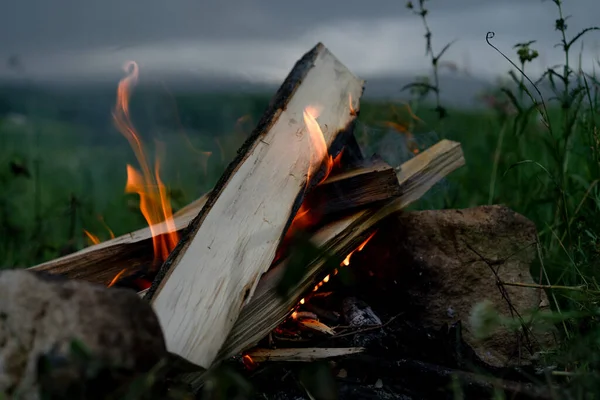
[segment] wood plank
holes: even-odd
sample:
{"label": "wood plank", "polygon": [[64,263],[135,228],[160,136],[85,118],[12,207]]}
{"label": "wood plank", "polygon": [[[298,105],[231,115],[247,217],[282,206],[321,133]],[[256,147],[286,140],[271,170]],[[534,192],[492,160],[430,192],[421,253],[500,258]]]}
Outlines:
{"label": "wood plank", "polygon": [[[355,214],[334,222],[319,230],[313,237],[312,242],[321,248],[324,255],[336,255],[342,259],[368,237],[375,225],[388,216],[406,207],[424,195],[427,191],[451,172],[465,164],[460,143],[443,140],[430,148],[404,163],[396,171],[403,192],[400,196],[387,202],[384,206],[361,211]],[[307,266],[304,276],[293,288],[292,292],[286,297],[280,296],[276,289],[284,273],[289,260],[284,261],[263,276],[256,291],[249,304],[245,306],[219,353],[218,359],[222,360],[237,354],[253,346],[281,323],[289,315],[290,311],[306,293],[329,272],[321,270],[325,263],[325,257],[317,257]]]}
{"label": "wood plank", "polygon": [[[141,271],[153,262],[152,239],[151,229],[147,227],[101,243],[87,247],[77,252],[30,268],[31,269],[61,275],[71,279],[80,279],[99,284],[107,285],[123,270],[127,271],[121,276],[125,278]],[[377,158],[355,162],[355,167],[332,175],[308,194],[304,202],[311,208],[311,214],[325,221],[333,216],[352,211],[399,195],[400,191],[394,168]],[[207,194],[174,213],[174,221],[177,231],[181,233],[200,211],[206,202]],[[165,232],[164,225],[152,229],[158,232]]]}
{"label": "wood plank", "polygon": [[[317,121],[323,132],[324,145],[334,157],[336,139],[355,118],[350,108],[348,98],[360,99],[364,82],[356,77],[320,43],[296,63],[253,133],[223,175],[197,218],[192,221],[191,228],[165,262],[147,295],[160,321],[167,343],[168,350],[204,368],[210,367],[242,308],[252,296],[261,276],[270,266],[280,242],[302,202],[307,187],[315,183],[316,174],[307,182],[308,171],[311,166],[311,140],[303,118],[306,107],[315,107],[321,111]],[[337,153],[343,147],[338,141]]]}
{"label": "wood plank", "polygon": [[[62,275],[71,279],[79,279],[98,284],[108,285],[118,273],[126,268],[127,274],[133,273],[151,264],[153,259],[152,231],[149,226],[135,231],[85,248],[71,254],[28,268],[37,271],[42,271],[53,274]],[[184,230],[198,213],[206,202],[208,195],[204,195],[173,215],[176,229],[180,232]],[[152,228],[155,232],[162,233],[167,232],[165,223]]]}
{"label": "wood plank", "polygon": [[375,155],[371,159],[354,162],[354,167],[328,178],[306,196],[303,207],[310,210],[311,217],[323,222],[339,217],[341,213],[348,213],[367,205],[374,206],[401,194],[400,186],[394,169]]}
{"label": "wood plank", "polygon": [[333,348],[324,348],[314,347],[312,348],[292,348],[270,349],[253,349],[246,354],[256,363],[269,362],[309,362],[361,353],[366,349],[359,347]]}

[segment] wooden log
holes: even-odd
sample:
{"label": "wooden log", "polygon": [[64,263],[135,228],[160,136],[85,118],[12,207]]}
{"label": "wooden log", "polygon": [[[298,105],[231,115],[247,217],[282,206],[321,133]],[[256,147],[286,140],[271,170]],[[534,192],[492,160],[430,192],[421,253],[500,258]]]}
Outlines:
{"label": "wooden log", "polygon": [[[198,217],[191,222],[189,229],[163,265],[146,296],[151,303],[160,321],[170,351],[204,368],[210,367],[244,305],[252,296],[261,276],[270,267],[279,245],[301,204],[307,189],[318,182],[318,173],[308,177],[310,168],[315,168],[315,152],[311,148],[311,137],[303,119],[307,107],[320,108],[318,123],[322,130],[323,150],[335,156],[344,145],[335,139],[355,118],[347,98],[358,100],[362,93],[363,81],[357,78],[320,43],[297,62],[280,88],[252,135],[242,147],[215,187]],[[317,159],[316,167],[324,160]]]}
{"label": "wooden log", "polygon": [[[108,285],[120,271],[126,270],[122,277],[126,277],[141,271],[153,262],[152,239],[151,228],[147,227],[95,245],[90,246],[72,254],[29,268],[31,269],[61,275],[71,279],[79,279],[94,283]],[[331,176],[309,193],[305,201],[315,218],[325,221],[333,216],[359,209],[378,202],[398,196],[400,191],[394,168],[377,158],[355,162],[355,167]],[[175,213],[174,218],[176,229],[181,233],[200,211],[206,202],[208,195],[204,195]],[[164,227],[153,229],[159,232],[164,232]]]}
{"label": "wooden log", "polygon": [[[463,165],[465,160],[459,143],[446,140],[442,140],[422,153],[404,163],[396,169],[402,192],[400,196],[387,202],[384,206],[361,211],[323,227],[312,238],[312,242],[322,250],[321,256],[315,257],[306,267],[303,275],[291,289],[287,296],[281,296],[277,288],[291,260],[286,259],[263,275],[254,295],[248,304],[244,307],[216,358],[217,363],[249,349],[254,346],[287,318],[293,308],[329,271],[323,271],[327,257],[336,255],[341,259],[365,240],[376,225],[390,215],[404,208],[417,200],[432,187],[450,173]],[[207,370],[185,373],[182,378],[196,391],[200,389],[206,379]]]}
{"label": "wooden log", "polygon": [[251,360],[258,363],[265,362],[313,362],[313,361],[339,357],[360,353],[364,351],[364,348],[360,347],[330,348],[324,348],[315,347],[311,348],[293,348],[271,349],[253,349],[244,355],[250,356]]}
{"label": "wooden log", "polygon": [[354,167],[346,171],[330,177],[308,194],[303,204],[305,208],[310,210],[311,216],[322,222],[338,217],[342,213],[347,213],[367,205],[375,206],[385,201],[400,195],[401,191],[396,173],[393,168],[379,158],[375,156],[370,159],[354,163]]}
{"label": "wooden log", "polygon": [[322,249],[322,256],[316,258],[306,267],[304,275],[293,287],[291,293],[284,297],[278,293],[277,287],[285,272],[289,259],[285,260],[263,276],[256,291],[249,304],[245,306],[219,353],[218,359],[222,360],[239,353],[253,346],[281,323],[289,315],[290,311],[307,292],[319,282],[328,271],[323,271],[327,255],[336,255],[342,259],[368,237],[375,225],[388,216],[402,209],[417,200],[433,186],[447,175],[464,164],[463,154],[459,143],[443,140],[430,148],[404,163],[397,169],[402,195],[387,202],[384,206],[362,211],[332,223],[319,230],[313,237],[313,243]]}
{"label": "wooden log", "polygon": [[[146,227],[110,240],[93,245],[76,252],[29,268],[33,270],[64,276],[71,279],[79,279],[94,283],[108,285],[122,270],[127,270],[126,275],[133,273],[151,264],[153,260],[152,230],[159,233],[167,233],[165,224],[161,224],[157,227]],[[179,231],[185,229],[202,208],[206,201],[208,195],[204,195],[179,211],[174,216],[175,227]]]}

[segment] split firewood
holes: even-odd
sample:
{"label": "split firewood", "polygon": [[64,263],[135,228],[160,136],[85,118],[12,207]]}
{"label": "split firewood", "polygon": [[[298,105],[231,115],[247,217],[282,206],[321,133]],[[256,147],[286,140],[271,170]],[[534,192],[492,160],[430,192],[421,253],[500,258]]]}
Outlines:
{"label": "split firewood", "polygon": [[[312,243],[323,251],[321,256],[317,257],[305,267],[304,275],[288,291],[286,297],[280,294],[278,287],[290,261],[286,259],[262,276],[255,293],[248,304],[244,307],[216,358],[217,363],[249,349],[254,346],[287,318],[299,302],[329,271],[322,271],[329,257],[336,254],[341,258],[353,251],[368,237],[375,226],[386,218],[413,203],[447,175],[465,164],[460,143],[443,140],[404,163],[397,170],[402,194],[397,198],[389,201],[381,207],[361,211],[329,224],[312,236]],[[194,390],[198,390],[204,383],[207,371],[187,374],[183,377]]]}
{"label": "split firewood", "polygon": [[244,354],[251,358],[253,362],[259,363],[266,362],[310,362],[360,353],[366,349],[359,347],[349,347],[345,348],[294,348],[272,349],[264,349],[256,348]]}
{"label": "split firewood", "polygon": [[[251,299],[261,276],[270,267],[280,243],[304,199],[305,193],[326,176],[320,173],[322,164],[329,154],[335,156],[342,150],[343,144],[338,137],[346,131],[355,117],[364,82],[356,77],[323,45],[319,44],[298,61],[275,96],[257,127],[216,185],[201,211],[163,265],[145,298],[149,300],[158,316],[170,351],[204,368],[210,367],[244,305]],[[349,98],[357,104],[349,104]]]}
{"label": "split firewood", "polygon": [[332,176],[308,194],[304,201],[303,206],[310,210],[311,216],[323,222],[331,218],[336,218],[341,213],[347,213],[367,205],[373,206],[400,195],[401,191],[396,173],[393,168],[379,158],[374,156],[369,160],[355,162],[355,166],[347,171]]}
{"label": "split firewood", "polygon": [[404,208],[415,201],[447,175],[465,164],[460,143],[443,140],[401,165],[397,171],[402,194],[381,207],[362,211],[329,224],[317,232],[313,237],[313,243],[324,250],[323,256],[316,259],[306,267],[304,275],[291,290],[287,297],[282,297],[276,289],[290,260],[284,261],[263,276],[256,291],[249,304],[245,306],[219,353],[219,359],[223,360],[253,346],[286,319],[293,308],[305,294],[329,272],[322,271],[327,255],[337,255],[342,258],[356,248],[368,237],[375,225],[388,216]]}
{"label": "split firewood", "polygon": [[[152,228],[147,227],[98,244],[87,247],[75,253],[35,266],[29,269],[65,276],[69,278],[107,285],[123,270],[126,276],[142,270],[153,262],[152,239],[152,231],[166,234],[165,225],[159,225]],[[311,208],[311,216],[320,221],[324,221],[340,213],[345,213],[398,196],[400,192],[395,169],[376,157],[361,161],[354,161],[354,167],[343,170],[339,173],[333,174],[310,192],[305,201],[306,206]],[[173,219],[176,228],[181,234],[197,214],[202,210],[208,195],[205,195],[175,213]]]}
{"label": "split firewood", "polygon": [[[29,269],[63,276],[72,279],[79,279],[90,282],[107,285],[122,271],[134,272],[151,264],[153,260],[153,245],[152,241],[153,231],[157,234],[164,234],[168,233],[166,224],[150,227],[146,227],[110,240],[93,245],[71,254],[34,266]],[[177,231],[183,231],[202,208],[207,199],[208,194],[196,200],[174,214],[174,224]]]}
{"label": "split firewood", "polygon": [[[327,218],[328,212],[339,213],[371,203],[384,202],[404,195],[407,205],[421,197],[428,189],[453,170],[459,167],[464,163],[459,143],[443,140],[434,146],[411,159],[394,169],[394,179],[397,186],[391,184],[389,173],[389,166],[374,156],[370,162],[361,161],[355,169],[331,177],[315,188],[315,191],[307,196],[307,202],[314,202],[317,208],[321,207],[322,212]],[[324,201],[338,203],[337,207],[318,205],[317,198]],[[142,298],[147,294],[148,290],[143,290],[138,293]],[[322,189],[324,193],[337,194],[326,198],[325,194],[319,194]],[[368,195],[361,190],[354,190],[360,187],[372,194]]]}

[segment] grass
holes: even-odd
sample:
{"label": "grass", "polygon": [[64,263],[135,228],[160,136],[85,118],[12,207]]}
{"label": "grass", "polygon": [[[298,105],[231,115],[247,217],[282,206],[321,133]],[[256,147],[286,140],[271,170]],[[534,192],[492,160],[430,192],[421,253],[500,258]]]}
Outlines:
{"label": "grass", "polygon": [[[358,139],[367,154],[377,152],[394,165],[410,157],[415,148],[424,148],[443,138],[461,141],[467,163],[412,208],[462,208],[488,204],[504,204],[534,221],[539,231],[539,262],[532,267],[532,274],[549,295],[563,339],[560,350],[549,355],[546,364],[557,366],[555,378],[573,385],[574,398],[593,398],[586,394],[600,395],[600,325],[598,321],[600,266],[600,133],[598,129],[599,83],[594,74],[586,73],[576,63],[578,55],[573,50],[583,37],[597,28],[571,34],[565,22],[561,1],[553,0],[558,44],[564,51],[564,65],[550,69],[536,82],[527,77],[527,65],[539,55],[534,42],[517,43],[514,48],[515,57],[494,47],[493,32],[487,38],[491,53],[506,61],[509,81],[481,98],[490,106],[483,110],[448,109],[439,101],[438,67],[443,57],[451,51],[451,45],[443,45],[438,53],[434,52],[434,29],[427,24],[427,1],[406,4],[424,23],[427,55],[431,62],[431,80],[425,76],[404,89],[411,91],[413,100],[406,105],[369,101],[362,101]],[[83,230],[88,230],[104,240],[145,226],[136,195],[124,194],[126,163],[136,164],[125,138],[109,127],[102,133],[90,126],[31,112],[26,122],[5,118],[0,121],[0,262],[7,267],[33,265],[79,249],[89,244]],[[173,98],[183,119],[158,132],[154,129],[144,134],[161,138],[167,150],[162,178],[168,184],[175,211],[211,188],[264,109],[269,97],[236,96],[202,97],[187,95]],[[543,84],[550,85],[555,97],[543,99],[535,87]],[[208,118],[215,121],[212,126],[203,126]],[[226,114],[216,112],[226,108]]]}

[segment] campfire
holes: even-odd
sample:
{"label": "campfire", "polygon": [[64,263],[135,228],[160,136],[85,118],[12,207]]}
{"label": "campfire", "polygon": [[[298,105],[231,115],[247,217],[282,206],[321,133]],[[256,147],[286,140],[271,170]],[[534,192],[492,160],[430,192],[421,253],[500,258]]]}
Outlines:
{"label": "campfire", "polygon": [[[353,132],[359,114],[364,82],[353,74],[322,44],[318,44],[298,61],[275,95],[256,128],[210,192],[173,214],[165,185],[160,176],[160,160],[158,156],[152,168],[129,114],[129,97],[139,73],[136,63],[126,64],[127,75],[118,85],[114,123],[133,148],[139,167],[127,165],[126,192],[139,194],[140,209],[148,224],[147,228],[88,247],[76,253],[31,268],[109,286],[133,289],[151,304],[160,322],[169,351],[206,370],[225,360],[239,356],[248,369],[265,360],[316,358],[360,352],[361,347],[302,350],[285,344],[301,342],[306,335],[333,335],[340,330],[340,306],[335,294],[352,262],[379,234],[379,226],[391,216],[417,200],[444,177],[465,163],[459,143],[443,140],[428,149],[413,149],[414,157],[401,165],[391,166],[376,155],[364,156]],[[364,311],[359,317],[373,323],[382,323],[376,316]],[[346,301],[344,307],[355,307]]]}

